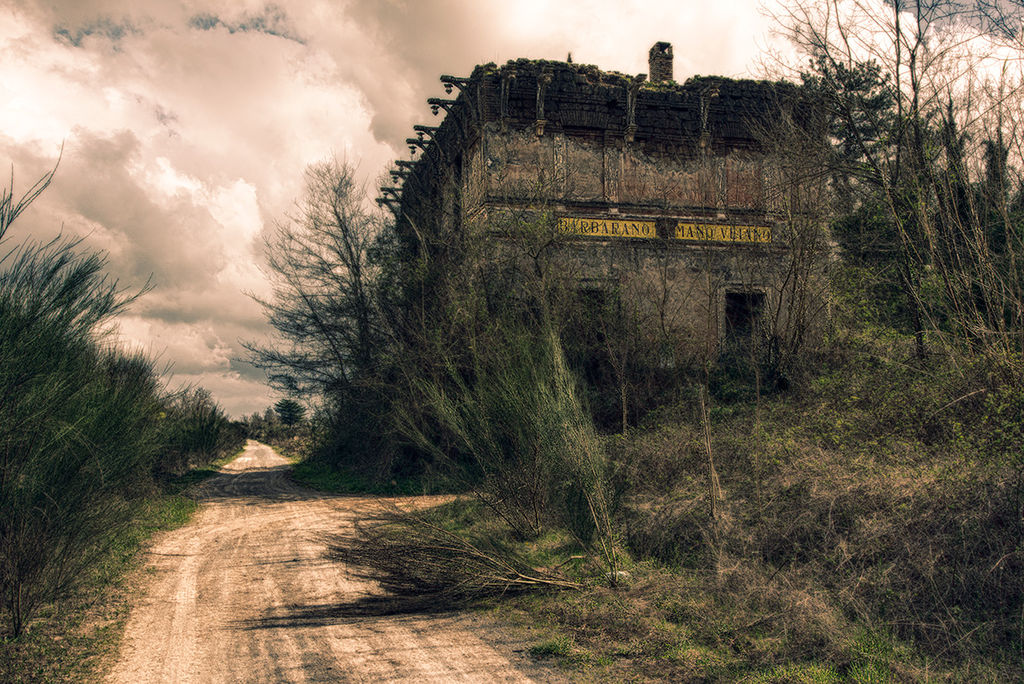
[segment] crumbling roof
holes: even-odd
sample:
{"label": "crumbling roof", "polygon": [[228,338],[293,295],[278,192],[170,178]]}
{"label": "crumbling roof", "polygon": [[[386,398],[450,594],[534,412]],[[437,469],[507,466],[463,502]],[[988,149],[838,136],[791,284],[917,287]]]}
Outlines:
{"label": "crumbling roof", "polygon": [[621,73],[601,70],[595,66],[553,61],[517,59],[498,67],[492,64],[478,66],[468,80],[471,88],[475,83],[481,100],[479,107],[484,122],[502,119],[502,79],[508,79],[508,97],[504,110],[506,121],[513,125],[531,125],[537,120],[537,78],[546,73],[551,79],[544,90],[544,118],[550,126],[582,133],[586,131],[624,133],[628,126],[627,97],[631,86],[638,88],[635,115],[635,139],[682,143],[696,141],[705,130],[716,146],[743,147],[757,146],[758,127],[766,124],[782,104],[796,97],[799,88],[788,83],[706,76],[691,77],[684,82],[649,83]]}
{"label": "crumbling roof", "polygon": [[425,150],[416,163],[403,162],[402,177],[411,178],[420,192],[431,184],[438,172],[476,138],[484,124],[497,123],[511,129],[534,129],[539,133],[561,131],[568,135],[592,137],[621,136],[644,147],[651,146],[676,154],[696,154],[700,144],[712,152],[759,148],[765,132],[778,117],[780,108],[790,108],[800,101],[802,90],[792,83],[695,75],[682,83],[670,81],[647,83],[644,75],[632,76],[590,65],[546,60],[516,59],[500,67],[493,63],[476,66],[469,78],[440,77],[450,95],[455,89],[459,90],[454,100],[430,99],[436,114],[443,107],[447,116],[438,127],[418,127],[418,138],[409,138],[410,148]]}

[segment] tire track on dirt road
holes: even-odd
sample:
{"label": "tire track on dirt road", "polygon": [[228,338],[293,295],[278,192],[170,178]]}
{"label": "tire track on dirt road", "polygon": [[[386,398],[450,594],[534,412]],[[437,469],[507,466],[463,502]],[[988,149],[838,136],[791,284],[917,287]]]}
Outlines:
{"label": "tire track on dirt road", "polygon": [[200,488],[201,508],[191,524],[159,537],[150,550],[150,573],[130,614],[117,662],[107,680],[119,684],[150,682],[500,682],[553,681],[561,678],[528,659],[523,645],[483,616],[461,613],[434,615],[374,615],[344,608],[374,596],[373,585],[349,574],[344,566],[325,560],[318,534],[336,532],[379,509],[388,499],[332,496],[299,487],[288,479],[288,462],[265,445],[250,441],[241,455]]}

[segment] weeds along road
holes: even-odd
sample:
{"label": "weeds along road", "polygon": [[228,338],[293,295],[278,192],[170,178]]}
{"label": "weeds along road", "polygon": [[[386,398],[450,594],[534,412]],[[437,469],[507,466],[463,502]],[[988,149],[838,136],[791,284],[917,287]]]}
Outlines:
{"label": "weeds along road", "polygon": [[551,681],[552,674],[531,663],[522,646],[484,617],[467,614],[421,615],[389,615],[364,609],[375,587],[351,575],[343,565],[323,559],[318,534],[338,531],[383,505],[379,498],[331,496],[302,488],[287,479],[288,462],[267,446],[250,440],[243,454],[204,484],[200,494],[201,508],[191,524],[158,538],[149,553],[149,571],[142,582],[143,592],[132,608],[118,659],[108,676],[110,682],[352,682]]}

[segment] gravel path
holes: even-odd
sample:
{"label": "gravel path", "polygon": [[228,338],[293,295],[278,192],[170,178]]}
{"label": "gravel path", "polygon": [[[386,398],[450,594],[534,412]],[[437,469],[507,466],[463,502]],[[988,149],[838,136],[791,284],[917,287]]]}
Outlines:
{"label": "gravel path", "polygon": [[108,681],[135,684],[146,682],[503,682],[548,681],[560,678],[529,660],[524,646],[485,617],[471,614],[417,615],[373,615],[359,609],[359,601],[373,596],[374,586],[350,575],[344,566],[324,559],[317,533],[337,531],[382,505],[379,498],[331,496],[299,487],[287,478],[288,462],[265,445],[250,440],[243,454],[204,484],[200,494],[201,508],[192,524],[159,537],[149,551],[151,574],[143,581],[144,593],[133,606],[119,656]]}

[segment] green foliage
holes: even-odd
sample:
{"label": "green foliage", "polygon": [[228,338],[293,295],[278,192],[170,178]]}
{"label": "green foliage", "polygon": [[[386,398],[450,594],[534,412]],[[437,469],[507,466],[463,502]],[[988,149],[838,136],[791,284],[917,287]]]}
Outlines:
{"label": "green foliage", "polygon": [[[982,402],[978,424],[968,432],[970,445],[994,465],[1012,465],[1024,471],[1024,402],[1024,388],[1020,385],[1004,385],[987,392]],[[966,431],[966,427],[961,427],[961,432]]]}
{"label": "green foliage", "polygon": [[284,437],[284,427],[276,413],[271,406],[261,412],[257,412],[244,416],[241,423],[246,435],[252,439],[268,443],[277,443]]}
{"label": "green foliage", "polygon": [[529,651],[531,655],[535,657],[558,656],[566,657],[570,655],[573,645],[571,639],[567,636],[563,635],[537,644],[530,647]]}
{"label": "green foliage", "polygon": [[[578,398],[575,378],[566,366],[560,342],[550,328],[535,332],[513,321],[497,326],[470,348],[472,363],[470,372],[461,372],[451,365],[448,376],[439,382],[419,384],[430,423],[441,428],[439,432],[426,433],[419,415],[407,414],[404,426],[411,438],[447,466],[523,538],[534,538],[551,524],[565,527],[587,545],[596,540],[609,546],[607,523],[608,512],[603,455],[590,419]],[[452,440],[447,444],[436,441],[436,434]]]}
{"label": "green foliage", "polygon": [[163,450],[155,469],[162,477],[170,474],[179,475],[195,465],[201,465],[239,449],[245,443],[245,430],[240,424],[232,422],[212,398],[208,390],[198,387],[184,389],[164,399],[160,425]]}
{"label": "green foliage", "polygon": [[700,503],[704,482],[701,471],[699,430],[690,405],[676,405],[660,423],[612,451],[618,476],[631,493],[617,519],[628,549],[639,558],[652,558],[683,570],[705,572],[725,553],[729,563],[772,578],[781,587],[810,583],[876,636],[834,635],[847,655],[831,662],[844,677],[888,682],[909,663],[926,656],[949,662],[1012,659],[1020,632],[1021,595],[1012,588],[1024,581],[1021,547],[1020,393],[1014,365],[976,359],[972,366],[958,367],[936,359],[924,364],[911,363],[914,341],[895,335],[857,336],[843,337],[844,347],[829,360],[828,368],[802,393],[771,397],[759,405],[739,403],[712,414],[719,476],[728,495],[723,505],[725,524],[715,536]]}
{"label": "green foliage", "polygon": [[[110,552],[132,520],[134,503],[152,488],[151,473],[171,441],[172,459],[188,459],[195,449],[208,454],[212,444],[224,437],[216,428],[225,421],[207,395],[197,390],[169,400],[164,398],[151,362],[141,355],[125,353],[110,342],[108,330],[113,318],[138,296],[124,292],[104,274],[104,256],[82,251],[77,241],[58,238],[46,244],[23,243],[0,256],[0,511],[0,609],[10,632],[19,636],[34,614],[48,602],[71,594]],[[0,192],[0,240],[4,240],[12,222],[49,183],[51,172],[17,202],[10,187]],[[184,416],[186,407],[202,409]]]}
{"label": "green foliage", "polygon": [[87,571],[75,593],[64,597],[59,604],[42,606],[30,627],[17,638],[0,638],[0,682],[73,682],[94,681],[100,666],[117,646],[128,612],[129,593],[121,578],[138,564],[143,544],[157,531],[176,529],[189,521],[199,506],[194,498],[178,492],[191,477],[167,482],[163,492],[155,492],[133,502],[132,519],[109,539],[104,552]]}
{"label": "green foliage", "polygon": [[[74,241],[58,240],[45,245],[26,244],[5,254],[0,275],[0,510],[0,594],[11,631],[17,635],[41,603],[67,593],[130,516],[127,502],[139,492],[160,445],[156,419],[160,409],[157,381],[148,360],[103,345],[103,326],[132,300],[103,275],[104,260],[99,255],[80,253]],[[18,210],[8,188],[1,198],[0,237],[5,234]]]}
{"label": "green foliage", "polygon": [[[800,75],[809,98],[816,100],[825,118],[826,133],[833,142],[833,157],[830,167],[842,189],[848,190],[859,180],[877,186],[884,182],[880,168],[871,164],[872,158],[892,142],[893,128],[901,124],[896,113],[897,104],[890,78],[877,61],[844,62],[831,59],[830,55],[819,53],[814,56],[809,69]],[[879,245],[862,244],[869,249],[877,249]],[[893,238],[882,242],[894,247]],[[895,238],[890,226],[888,236]],[[846,197],[841,200],[849,202],[852,198]]]}
{"label": "green foliage", "polygon": [[283,424],[289,427],[299,422],[304,418],[305,412],[305,408],[293,399],[284,398],[275,403],[274,409]]}
{"label": "green foliage", "polygon": [[[920,5],[915,22],[900,23],[900,13],[830,1],[825,3],[798,3],[800,8],[777,17],[782,28],[808,60],[803,79],[807,91],[819,102],[824,124],[821,136],[838,211],[831,227],[848,260],[873,272],[889,305],[887,325],[915,333],[915,354],[923,360],[930,346],[955,356],[981,351],[1019,359],[1024,315],[1024,277],[1018,255],[1023,245],[1020,188],[1019,131],[1009,124],[1020,107],[1018,78],[1007,71],[995,76],[982,90],[974,90],[976,69],[984,58],[973,52],[974,39],[964,34],[952,35],[954,25],[987,39],[981,25],[1019,22],[1018,10]],[[852,55],[848,38],[870,25],[875,38],[864,43],[864,50]],[[926,45],[935,51],[932,59],[917,60],[917,51]]]}
{"label": "green foliage", "polygon": [[[844,681],[833,668],[817,663],[793,664],[774,667],[764,673],[743,680],[752,684],[830,684]],[[859,678],[853,681],[861,681]]]}
{"label": "green foliage", "polygon": [[298,482],[319,491],[344,494],[413,495],[435,493],[438,486],[443,487],[443,483],[428,483],[419,478],[406,478],[383,481],[367,477],[361,473],[333,465],[316,458],[307,458],[295,464],[291,473],[292,478]]}

